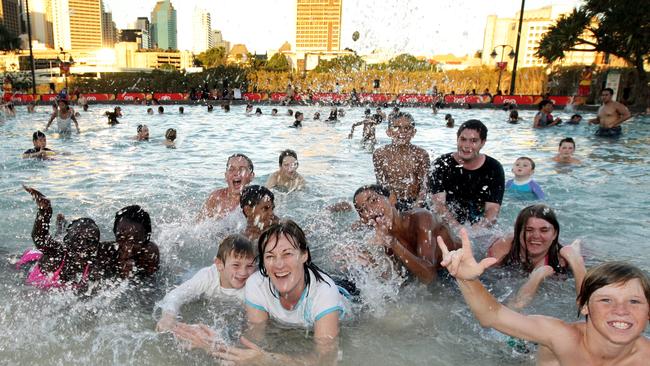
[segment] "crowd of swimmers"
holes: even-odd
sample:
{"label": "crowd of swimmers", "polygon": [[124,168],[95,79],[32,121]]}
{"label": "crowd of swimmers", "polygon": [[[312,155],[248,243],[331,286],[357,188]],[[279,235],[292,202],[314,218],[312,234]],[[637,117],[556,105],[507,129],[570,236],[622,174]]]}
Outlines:
{"label": "crowd of swimmers", "polygon": [[[514,337],[537,343],[539,364],[614,365],[643,365],[650,354],[650,341],[642,335],[649,321],[650,280],[646,273],[624,262],[608,262],[586,270],[579,239],[566,246],[559,242],[560,224],[552,208],[541,202],[520,209],[511,232],[491,243],[478,263],[473,256],[470,233],[496,224],[505,193],[515,200],[545,200],[545,194],[539,183],[532,179],[536,164],[530,157],[520,156],[512,165],[513,177],[506,181],[502,163],[481,152],[487,142],[488,128],[476,118],[461,123],[456,132],[456,149],[431,161],[426,150],[410,142],[417,132],[414,117],[395,108],[387,117],[381,109],[365,111],[363,121],[353,123],[348,137],[352,139],[356,127],[363,126],[363,141],[375,145],[376,128],[387,121],[386,133],[392,142],[373,151],[372,158],[376,181],[355,190],[351,203],[344,201],[328,207],[332,211],[356,210],[359,220],[352,228],[366,228],[375,232],[368,245],[381,247],[381,254],[405,269],[409,276],[426,285],[436,281],[444,267],[456,279],[463,296],[480,323]],[[349,311],[354,287],[334,279],[321,269],[312,257],[307,236],[298,223],[276,216],[274,190],[290,192],[304,188],[308,183],[298,172],[298,153],[286,149],[278,155],[278,168],[263,185],[251,184],[255,176],[253,160],[243,154],[232,154],[225,163],[225,187],[212,191],[197,214],[197,220],[219,220],[239,210],[246,219],[246,228],[222,238],[213,262],[167,294],[155,305],[162,310],[155,328],[221,359],[238,364],[305,364],[336,363],[340,323]],[[148,213],[137,204],[116,212],[113,229],[115,240],[101,241],[98,227],[92,218],[80,218],[65,226],[65,216],[57,216],[57,234],[50,236],[50,223],[53,213],[51,201],[35,188],[25,187],[36,203],[37,212],[32,233],[35,248],[25,252],[18,264],[35,263],[28,272],[27,283],[43,288],[64,288],[86,292],[96,290],[104,280],[152,277],[160,267],[159,247],[152,241],[152,225]],[[182,321],[182,306],[201,297],[231,298],[244,306],[248,327],[237,346],[228,345],[215,330],[204,324],[188,324]],[[541,284],[557,274],[571,274],[575,280],[576,302],[585,322],[570,323],[555,318],[523,315],[518,312],[532,302]],[[314,351],[298,355],[284,354],[260,347],[269,321],[313,330]],[[505,304],[499,303],[483,286],[478,277],[495,265],[527,274],[525,282]],[[599,123],[598,136],[617,136],[621,123],[630,118],[629,111],[611,100],[611,89],[602,91],[603,104],[592,123]],[[577,164],[574,139],[564,138],[559,143],[558,154],[551,159],[560,164]],[[558,125],[549,103],[542,102],[533,124],[534,128]],[[39,131],[33,134],[34,148],[25,152],[25,157],[42,157],[48,153],[45,134]],[[47,124],[60,117],[65,128],[70,128],[67,118],[73,115],[64,103]],[[363,251],[356,259],[372,268],[378,259]],[[137,140],[148,140],[148,126],[139,125]],[[296,128],[302,126],[303,113],[290,111]],[[167,144],[173,144],[177,131],[169,128],[165,135]],[[107,114],[110,122],[122,114],[117,108]],[[333,108],[328,119],[341,119],[340,110]],[[455,126],[452,115],[444,117],[447,127]],[[262,114],[251,106],[246,108],[246,114]],[[509,121],[520,117],[510,112]]]}

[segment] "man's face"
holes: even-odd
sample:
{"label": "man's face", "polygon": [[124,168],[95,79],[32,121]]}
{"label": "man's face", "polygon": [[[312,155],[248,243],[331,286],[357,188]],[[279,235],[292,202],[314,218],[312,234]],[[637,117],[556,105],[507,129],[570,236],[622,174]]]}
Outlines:
{"label": "man's face", "polygon": [[291,156],[285,156],[282,161],[282,164],[280,168],[281,172],[285,175],[290,177],[294,177],[297,173],[297,169],[299,165],[297,159]]}
{"label": "man's face", "polygon": [[225,173],[225,179],[229,190],[234,192],[235,191],[239,192],[253,180],[254,174],[251,170],[248,161],[242,157],[232,157],[228,162],[227,169]]}
{"label": "man's face", "polygon": [[571,157],[574,153],[575,149],[575,145],[573,143],[569,142],[563,142],[559,147],[558,152],[559,150],[559,155],[563,157]]}
{"label": "man's face", "polygon": [[473,160],[479,157],[480,151],[485,144],[485,140],[481,140],[480,136],[479,131],[472,129],[467,128],[462,131],[458,137],[457,142],[457,153],[460,158],[464,161],[468,162]]}
{"label": "man's face", "polygon": [[34,140],[33,139],[33,144],[36,149],[42,149],[46,147],[47,143],[46,137],[39,137],[38,139]]}
{"label": "man's face", "polygon": [[392,225],[392,216],[393,212],[388,198],[372,190],[366,190],[357,195],[355,199],[355,206],[362,222],[365,224],[375,227],[381,225],[390,228]]}
{"label": "man's face", "polygon": [[582,315],[588,315],[587,330],[593,329],[597,335],[603,338],[609,343],[615,345],[629,345],[641,336],[648,324],[650,312],[650,308],[642,286],[640,280],[636,278],[626,282],[607,285],[593,292],[587,303],[581,310]]}
{"label": "man's face", "polygon": [[608,91],[604,91],[602,92],[601,93],[601,99],[603,103],[606,103],[611,101],[612,99],[612,94]]}
{"label": "man's face", "polygon": [[230,288],[239,289],[243,288],[249,276],[255,271],[256,267],[254,261],[254,257],[238,256],[231,252],[226,258],[225,263],[216,258],[215,263],[220,274],[220,280],[222,288]]}
{"label": "man's face", "polygon": [[387,134],[392,140],[394,144],[400,145],[404,145],[409,143],[414,136],[416,132],[416,130],[412,122],[410,122],[408,118],[403,117],[394,120],[388,130]]}

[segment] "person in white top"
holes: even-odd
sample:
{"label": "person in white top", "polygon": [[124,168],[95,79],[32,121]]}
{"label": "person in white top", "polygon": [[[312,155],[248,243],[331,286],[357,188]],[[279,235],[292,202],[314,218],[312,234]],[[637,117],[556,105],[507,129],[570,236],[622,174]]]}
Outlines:
{"label": "person in white top", "polygon": [[62,99],[58,101],[58,111],[56,111],[51,115],[49,120],[45,128],[46,132],[55,119],[57,120],[57,124],[58,132],[62,134],[67,134],[71,133],[72,129],[72,122],[74,122],[77,132],[80,133],[78,122],[76,119],[74,111],[70,108],[67,100]]}
{"label": "person in white top", "polygon": [[[273,225],[263,232],[258,242],[258,248],[261,258],[258,264],[260,270],[250,277],[245,286],[245,298],[247,317],[249,328],[246,336],[240,339],[242,347],[226,346],[216,341],[216,332],[206,327],[202,328],[203,333],[190,339],[192,346],[202,348],[218,358],[238,364],[294,364],[298,365],[313,364],[335,364],[338,353],[339,320],[345,312],[347,302],[343,294],[345,290],[339,289],[331,278],[312,263],[309,248],[303,231],[295,222],[288,220]],[[315,348],[313,352],[297,356],[273,353],[264,350],[252,341],[260,342],[264,334],[265,327],[271,318],[283,324],[313,329]]]}
{"label": "person in white top", "polygon": [[244,297],[244,287],[248,278],[255,270],[255,254],[253,244],[246,237],[237,234],[227,236],[221,243],[213,265],[201,269],[190,279],[168,293],[156,306],[161,308],[162,315],[155,328],[159,332],[170,331],[175,334],[175,328],[180,324],[177,320],[179,316],[181,307],[185,304],[203,297],[215,298],[224,296],[243,301]]}

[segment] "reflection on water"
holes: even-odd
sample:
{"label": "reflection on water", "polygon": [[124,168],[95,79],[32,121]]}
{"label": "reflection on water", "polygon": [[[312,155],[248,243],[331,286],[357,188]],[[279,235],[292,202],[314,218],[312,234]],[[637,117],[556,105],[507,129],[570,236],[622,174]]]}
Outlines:
{"label": "reflection on water", "polygon": [[[46,125],[46,113],[28,115],[21,107],[17,118],[0,125],[0,225],[0,298],[0,359],[9,364],[31,364],[166,365],[211,363],[210,358],[201,352],[181,350],[171,336],[154,333],[153,307],[166,291],[212,262],[219,241],[230,231],[244,228],[243,216],[236,214],[219,223],[194,221],[199,208],[212,189],[224,186],[225,159],[234,152],[246,153],[255,162],[256,184],[264,183],[270,173],[277,169],[277,154],[287,148],[296,149],[308,187],[302,192],[276,194],[277,215],[295,219],[307,232],[315,261],[332,274],[348,273],[362,290],[362,300],[352,317],[341,326],[342,364],[458,365],[480,363],[484,365],[533,364],[533,356],[513,349],[502,334],[482,329],[468,311],[454,282],[445,275],[431,288],[418,285],[366,244],[368,232],[349,230],[356,218],[354,213],[329,214],[325,206],[351,197],[357,187],[374,181],[371,155],[357,140],[346,139],[351,124],[362,119],[363,108],[350,109],[338,125],[305,119],[302,130],[286,128],[294,121],[286,115],[286,107],[278,107],[280,116],[271,117],[266,106],[262,117],[245,117],[242,107],[234,107],[229,114],[219,111],[208,114],[203,107],[187,107],[182,117],[172,107],[169,114],[148,116],[144,106],[124,106],[120,125],[110,128],[101,113],[110,107],[94,106],[79,119],[82,133],[64,138],[48,134],[48,146],[67,153],[48,161],[22,160],[19,155],[31,145],[31,132]],[[531,130],[533,111],[521,111],[521,124],[507,124],[507,113],[499,110],[448,110],[459,124],[469,118],[481,118],[490,129],[484,152],[502,161],[508,178],[515,158],[526,155],[536,160],[535,179],[547,193],[547,202],[556,209],[561,225],[561,242],[583,238],[588,265],[610,259],[625,259],[648,270],[649,182],[650,120],[638,118],[624,125],[624,136],[614,141],[592,137],[594,128],[586,125]],[[120,207],[138,203],[150,211],[154,224],[153,240],[161,246],[162,270],[153,283],[138,287],[123,283],[92,298],[78,298],[65,293],[45,293],[22,285],[25,273],[14,270],[10,261],[31,245],[30,234],[35,212],[30,197],[20,189],[21,182],[39,188],[53,200],[54,210],[69,217],[92,216],[102,230],[102,239],[112,239],[112,217]],[[183,312],[187,321],[200,321],[220,329],[224,338],[234,342],[240,334],[243,318],[242,308],[224,302],[206,301],[187,306]],[[415,116],[418,132],[413,142],[427,149],[432,159],[455,148],[455,130],[444,127],[444,112],[433,116],[429,109],[404,109]],[[575,321],[573,279],[548,281],[527,312],[552,315]],[[498,227],[477,238],[477,254],[483,254],[492,236],[511,230],[516,213],[528,203],[505,198]],[[485,281],[499,299],[504,300],[521,284],[522,278],[493,269]],[[275,349],[298,352],[312,343],[303,331],[271,330],[278,337],[269,344]],[[581,165],[560,168],[551,160],[561,137],[574,137]],[[165,149],[163,134],[168,127],[178,129],[177,150]],[[152,141],[135,143],[132,139],[138,124],[148,124]],[[358,256],[368,251],[377,261],[376,266],[363,265]],[[377,127],[378,145],[388,143],[384,124]],[[291,107],[312,116],[318,107]],[[320,108],[321,116],[330,108]]]}

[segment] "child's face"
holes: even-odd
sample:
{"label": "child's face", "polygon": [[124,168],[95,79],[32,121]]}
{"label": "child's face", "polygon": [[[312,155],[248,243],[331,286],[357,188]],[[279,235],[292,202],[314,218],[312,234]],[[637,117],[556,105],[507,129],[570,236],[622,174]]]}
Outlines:
{"label": "child's face", "polygon": [[573,143],[569,142],[564,142],[560,145],[559,150],[559,154],[562,156],[572,156],[575,150],[575,146]]}
{"label": "child's face", "polygon": [[244,287],[247,279],[255,270],[254,257],[249,257],[237,255],[231,253],[225,258],[225,263],[217,258],[215,262],[220,275],[220,280],[222,288],[229,288],[240,289]]}
{"label": "child's face", "polygon": [[517,159],[514,164],[512,171],[514,173],[515,177],[528,177],[532,175],[533,174],[533,170],[532,165],[530,161],[526,159]]}

